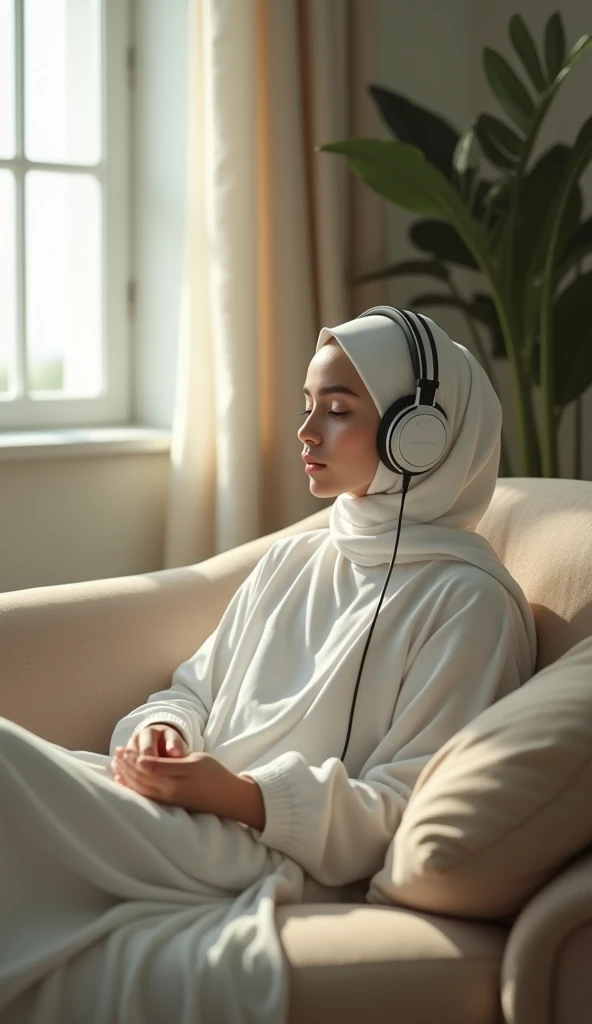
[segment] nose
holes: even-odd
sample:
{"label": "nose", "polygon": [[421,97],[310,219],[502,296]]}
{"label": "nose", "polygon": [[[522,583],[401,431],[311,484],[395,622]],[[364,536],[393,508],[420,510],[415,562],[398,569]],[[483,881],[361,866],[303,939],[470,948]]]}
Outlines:
{"label": "nose", "polygon": [[318,431],[315,431],[311,422],[311,415],[309,414],[297,432],[298,439],[303,443],[308,443],[312,445],[315,445],[319,443],[319,435]]}

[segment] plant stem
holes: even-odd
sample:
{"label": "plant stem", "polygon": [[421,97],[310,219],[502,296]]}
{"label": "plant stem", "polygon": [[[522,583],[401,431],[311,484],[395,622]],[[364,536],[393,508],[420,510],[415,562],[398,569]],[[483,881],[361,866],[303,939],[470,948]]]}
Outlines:
{"label": "plant stem", "polygon": [[555,430],[556,419],[555,412],[553,371],[552,362],[553,349],[552,345],[550,301],[543,296],[541,315],[541,329],[540,378],[543,406],[542,431],[542,472],[545,477],[557,478],[559,474],[558,465],[557,440]]}
{"label": "plant stem", "polygon": [[[469,331],[481,362],[501,402],[501,398],[497,388],[491,364],[473,320],[468,314],[464,305],[464,301],[451,276],[449,276],[447,280],[450,290],[457,301],[465,319]],[[504,476],[512,476],[511,465],[503,436],[500,434],[501,447],[499,475]]]}
{"label": "plant stem", "polygon": [[582,460],[583,452],[582,441],[583,419],[583,408],[582,397],[581,395],[576,399],[575,412],[575,427],[574,454],[575,456],[574,479],[583,479],[583,465]]}
{"label": "plant stem", "polygon": [[540,456],[536,423],[532,403],[532,391],[523,360],[517,344],[518,332],[511,316],[509,295],[506,303],[500,289],[498,278],[492,268],[487,268],[492,292],[492,298],[495,304],[509,359],[513,370],[512,379],[520,428],[519,441],[518,475],[533,476],[540,476]]}
{"label": "plant stem", "polygon": [[[583,421],[583,411],[582,394],[576,400],[575,408],[574,429],[574,479],[583,479],[583,450],[582,443]],[[581,256],[577,261],[575,269],[574,280],[576,280],[582,275],[583,262]]]}
{"label": "plant stem", "polygon": [[517,342],[518,332],[510,318],[509,311],[497,289],[497,282],[492,282],[493,296],[506,346],[514,372],[512,376],[520,427],[519,441],[520,445],[520,454],[519,465],[523,474],[527,476],[539,476],[541,468],[537,429],[532,403],[532,390]]}

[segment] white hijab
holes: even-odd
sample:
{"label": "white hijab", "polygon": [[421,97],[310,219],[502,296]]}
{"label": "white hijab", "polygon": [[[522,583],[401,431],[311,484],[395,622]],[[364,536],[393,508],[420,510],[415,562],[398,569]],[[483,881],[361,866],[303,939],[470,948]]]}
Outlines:
{"label": "white hijab", "polygon": [[[407,562],[439,560],[465,561],[482,569],[500,581],[520,605],[534,660],[536,653],[536,637],[533,613],[522,589],[506,568],[487,539],[474,532],[490,503],[496,485],[501,445],[502,406],[483,367],[465,347],[455,342],[427,316],[438,351],[440,385],[435,398],[447,416],[450,444],[442,461],[427,473],[412,477],[405,501],[395,565]],[[332,328],[322,327],[317,341],[316,352],[332,337],[338,341],[364,382],[381,416],[396,399],[417,392],[408,346],[401,328],[386,316],[372,315],[351,320]],[[391,471],[381,461],[365,497],[339,494],[330,510],[329,531],[335,547],[355,564],[369,566],[390,563],[394,551],[401,500],[402,476]]]}

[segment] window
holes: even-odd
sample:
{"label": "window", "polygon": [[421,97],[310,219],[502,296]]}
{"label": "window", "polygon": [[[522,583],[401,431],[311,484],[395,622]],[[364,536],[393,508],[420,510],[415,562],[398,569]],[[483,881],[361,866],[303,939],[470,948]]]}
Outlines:
{"label": "window", "polygon": [[129,87],[130,61],[128,0],[0,0],[0,430],[122,424],[130,421],[131,283],[128,184],[130,121]]}

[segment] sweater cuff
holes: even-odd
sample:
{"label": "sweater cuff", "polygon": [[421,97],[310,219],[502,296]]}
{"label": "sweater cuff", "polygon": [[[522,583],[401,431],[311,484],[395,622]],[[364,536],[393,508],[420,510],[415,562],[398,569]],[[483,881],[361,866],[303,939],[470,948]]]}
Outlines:
{"label": "sweater cuff", "polygon": [[179,716],[172,712],[157,712],[144,718],[133,731],[132,735],[136,734],[148,725],[158,723],[165,724],[169,723],[178,727],[185,739],[189,751],[192,751],[192,734],[185,720]]}
{"label": "sweater cuff", "polygon": [[276,849],[296,860],[302,846],[298,841],[297,812],[294,798],[293,777],[296,766],[301,757],[297,752],[291,751],[283,754],[268,763],[240,773],[253,779],[260,787],[264,803],[266,820],[264,830],[253,829],[257,840],[269,847]]}

